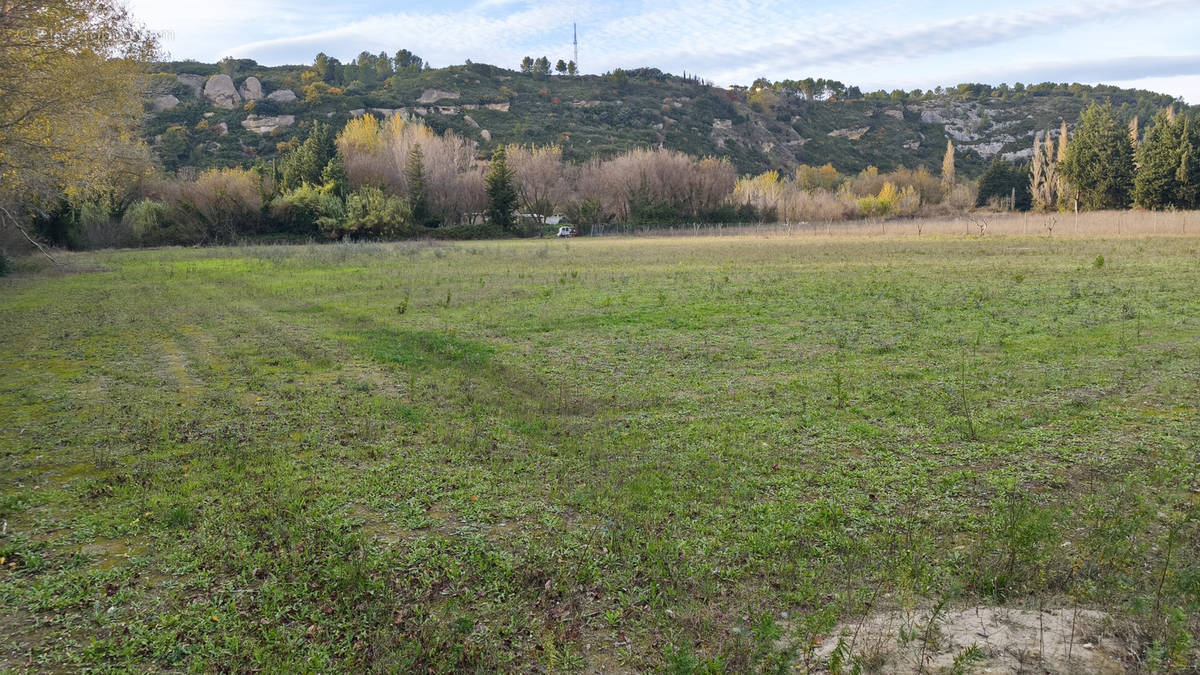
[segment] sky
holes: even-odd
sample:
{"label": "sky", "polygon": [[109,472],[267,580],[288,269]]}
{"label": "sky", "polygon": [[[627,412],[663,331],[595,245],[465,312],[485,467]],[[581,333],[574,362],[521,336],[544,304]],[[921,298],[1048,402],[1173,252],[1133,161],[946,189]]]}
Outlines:
{"label": "sky", "polygon": [[202,3],[156,0],[127,0],[128,9],[150,29],[160,31],[171,58],[214,62],[223,57],[250,58],[265,65],[310,63],[319,51],[347,62],[363,51],[393,53],[405,47],[436,67],[475,61],[517,69],[522,57],[547,55],[553,62],[572,58],[572,23],[578,25],[580,71],[596,75],[617,68],[656,67],[667,72],[696,74],[720,86],[752,83],[758,76],[773,80],[825,77],[868,90],[930,88],[960,83],[1071,82],[1113,84],[1162,92],[1200,106],[1200,0],[1134,0],[961,2],[851,0],[808,2],[737,0],[571,0],[419,0],[347,2],[336,0],[206,0]]}

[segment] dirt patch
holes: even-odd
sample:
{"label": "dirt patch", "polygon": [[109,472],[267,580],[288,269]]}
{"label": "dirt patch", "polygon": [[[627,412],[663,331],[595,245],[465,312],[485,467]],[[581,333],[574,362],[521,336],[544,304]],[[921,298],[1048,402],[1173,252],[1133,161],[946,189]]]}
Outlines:
{"label": "dirt patch", "polygon": [[78,547],[77,552],[92,558],[92,567],[104,571],[128,564],[131,558],[138,557],[146,555],[149,549],[149,542],[146,538],[138,537],[122,537],[124,538],[98,539]]}
{"label": "dirt patch", "polygon": [[1061,609],[1040,611],[1008,608],[974,607],[933,613],[929,610],[895,611],[876,614],[861,622],[843,624],[817,648],[821,663],[828,664],[840,642],[849,659],[858,659],[866,672],[907,673],[937,672],[1046,673],[1116,675],[1127,672],[1125,659],[1133,652],[1110,631],[1112,621],[1108,615],[1100,611]]}

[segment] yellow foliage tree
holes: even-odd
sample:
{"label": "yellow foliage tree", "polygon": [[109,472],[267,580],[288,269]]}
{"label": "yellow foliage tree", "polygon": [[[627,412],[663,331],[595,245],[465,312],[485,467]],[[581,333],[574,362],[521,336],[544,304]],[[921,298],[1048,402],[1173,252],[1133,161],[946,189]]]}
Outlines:
{"label": "yellow foliage tree", "polygon": [[5,0],[0,3],[0,203],[6,223],[17,228],[27,215],[43,208],[64,194],[75,200],[112,191],[147,169],[146,152],[134,133],[141,114],[145,63],[157,57],[157,36],[134,21],[117,0]]}

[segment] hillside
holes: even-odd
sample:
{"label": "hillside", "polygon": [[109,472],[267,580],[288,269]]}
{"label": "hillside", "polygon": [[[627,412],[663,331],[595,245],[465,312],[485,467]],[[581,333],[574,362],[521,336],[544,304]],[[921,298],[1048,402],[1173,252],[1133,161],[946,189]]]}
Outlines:
{"label": "hillside", "polygon": [[143,132],[167,170],[243,165],[276,157],[318,119],[338,126],[355,115],[399,112],[420,117],[438,132],[452,131],[476,142],[482,159],[499,143],[560,144],[565,158],[574,161],[610,156],[637,146],[663,146],[696,155],[726,156],[744,173],[830,163],[843,172],[855,172],[872,165],[886,171],[901,166],[939,167],[947,138],[955,140],[960,173],[975,177],[997,154],[1013,160],[1028,157],[1034,132],[1073,123],[1091,101],[1111,101],[1123,119],[1146,118],[1173,102],[1170,96],[1145,91],[1080,85],[961,85],[951,90],[859,94],[853,86],[832,96],[811,95],[789,83],[755,82],[755,86],[724,88],[650,69],[581,76],[535,75],[484,64],[469,64],[437,69],[402,69],[384,78],[324,83],[311,66],[264,67],[248,60],[227,60],[221,64],[178,62],[157,64]]}

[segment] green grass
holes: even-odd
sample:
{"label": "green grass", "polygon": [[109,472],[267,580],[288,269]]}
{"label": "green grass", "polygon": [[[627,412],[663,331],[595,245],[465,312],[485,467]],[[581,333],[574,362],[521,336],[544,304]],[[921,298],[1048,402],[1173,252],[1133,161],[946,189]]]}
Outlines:
{"label": "green grass", "polygon": [[745,671],[812,662],[809,646],[839,621],[887,607],[996,603],[1099,607],[1124,620],[1143,668],[1194,669],[1200,606],[1200,238],[1057,240],[1041,238],[744,238],[530,241],[442,246],[373,244],[115,252],[70,256],[68,271],[28,271],[0,280],[0,488],[3,666],[16,669],[379,671],[610,670]]}

